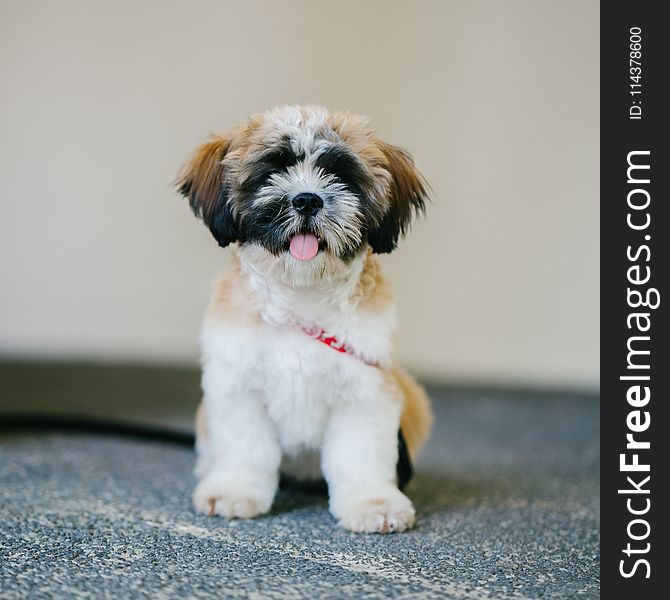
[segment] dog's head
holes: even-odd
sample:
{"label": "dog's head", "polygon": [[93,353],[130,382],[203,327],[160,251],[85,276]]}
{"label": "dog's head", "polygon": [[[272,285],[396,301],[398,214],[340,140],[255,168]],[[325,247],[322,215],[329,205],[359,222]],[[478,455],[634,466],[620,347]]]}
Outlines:
{"label": "dog's head", "polygon": [[178,178],[179,191],[188,198],[195,214],[203,219],[220,245],[224,247],[234,242],[260,247],[269,255],[292,263],[294,268],[323,260],[347,263],[369,247],[376,253],[390,253],[407,229],[415,213],[424,209],[428,189],[408,153],[377,138],[364,117],[348,113],[330,113],[322,107],[308,106],[278,107],[251,118],[247,124],[225,135],[215,136],[195,151]]}

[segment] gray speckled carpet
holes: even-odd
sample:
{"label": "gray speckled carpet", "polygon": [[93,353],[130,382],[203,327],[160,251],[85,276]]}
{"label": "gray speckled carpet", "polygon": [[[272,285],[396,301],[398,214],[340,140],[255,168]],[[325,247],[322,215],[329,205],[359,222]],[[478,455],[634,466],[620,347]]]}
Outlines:
{"label": "gray speckled carpet", "polygon": [[410,533],[368,536],[341,531],[327,511],[325,498],[281,491],[271,515],[254,521],[228,521],[196,515],[191,508],[193,451],[176,445],[96,435],[56,433],[6,433],[0,436],[0,598],[256,597],[273,598],[591,598],[599,597],[599,431],[598,402],[593,398],[451,390],[434,399],[437,425],[407,492],[414,500],[420,521]]}

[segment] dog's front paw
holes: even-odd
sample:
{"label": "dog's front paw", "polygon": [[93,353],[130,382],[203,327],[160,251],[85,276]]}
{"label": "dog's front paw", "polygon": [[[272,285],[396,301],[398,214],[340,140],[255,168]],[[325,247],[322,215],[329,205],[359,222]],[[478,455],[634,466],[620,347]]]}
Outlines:
{"label": "dog's front paw", "polygon": [[345,499],[331,499],[331,511],[342,527],[355,532],[376,533],[388,533],[404,531],[411,528],[415,522],[415,511],[410,500],[398,490],[393,490],[383,494],[362,496],[354,494]]}
{"label": "dog's front paw", "polygon": [[196,511],[209,516],[220,515],[230,519],[235,518],[249,519],[270,511],[274,495],[274,488],[270,486],[238,486],[226,484],[211,477],[205,477],[197,486],[193,494],[193,501]]}

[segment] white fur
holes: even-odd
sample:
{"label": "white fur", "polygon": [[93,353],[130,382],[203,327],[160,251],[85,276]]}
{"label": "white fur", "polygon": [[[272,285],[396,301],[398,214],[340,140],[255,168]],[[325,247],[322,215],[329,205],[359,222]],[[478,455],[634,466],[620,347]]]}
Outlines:
{"label": "white fur", "polygon": [[[334,175],[330,175],[314,165],[313,154],[307,160],[290,167],[287,172],[272,174],[267,185],[260,189],[254,200],[254,207],[275,202],[277,198],[294,197],[303,192],[317,193],[324,201],[323,210],[313,218],[313,228],[326,242],[331,252],[336,255],[340,255],[344,243],[359,245],[361,241],[362,216],[359,211],[357,199],[343,184],[339,183]],[[298,233],[301,227],[300,215],[294,215],[293,219],[287,220],[284,226],[286,237]]]}
{"label": "white fur", "polygon": [[[324,252],[307,263],[295,259],[287,253],[277,257],[252,244],[238,250],[241,269],[262,319],[258,326],[213,321],[205,326],[201,335],[204,397],[208,420],[208,443],[199,440],[197,474],[201,479],[194,493],[194,505],[201,512],[229,517],[250,517],[269,511],[277,487],[280,464],[294,476],[318,476],[318,460],[329,487],[331,512],[344,527],[355,531],[378,532],[405,530],[414,524],[414,510],[409,500],[396,487],[397,435],[402,407],[401,393],[383,371],[392,365],[392,335],[395,328],[395,309],[367,311],[356,302],[354,293],[365,259],[365,252],[347,264]],[[355,357],[335,351],[302,332],[301,325],[323,328],[382,368],[373,367]]]}

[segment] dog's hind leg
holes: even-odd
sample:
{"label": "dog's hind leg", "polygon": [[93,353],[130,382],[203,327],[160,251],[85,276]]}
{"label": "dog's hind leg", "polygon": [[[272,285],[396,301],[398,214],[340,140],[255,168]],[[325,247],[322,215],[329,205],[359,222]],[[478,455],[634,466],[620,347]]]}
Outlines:
{"label": "dog's hind leg", "polygon": [[433,418],[429,399],[424,389],[409,375],[400,368],[394,368],[392,373],[404,397],[403,411],[401,417],[401,429],[407,443],[410,456],[412,460],[416,459],[430,432]]}

